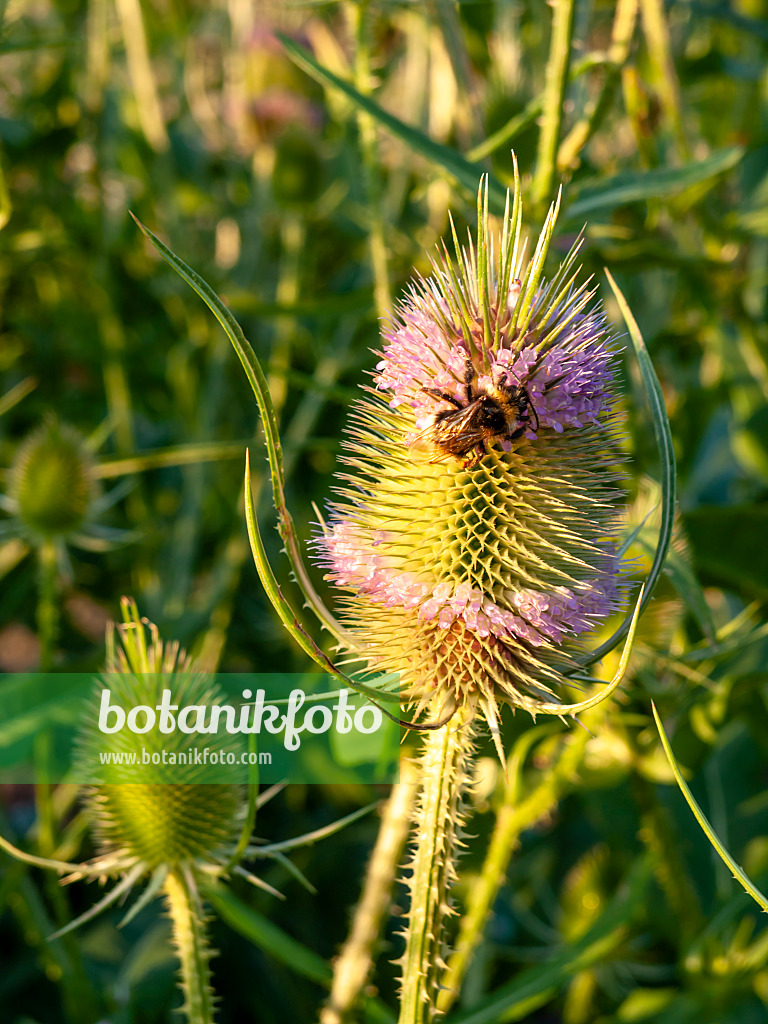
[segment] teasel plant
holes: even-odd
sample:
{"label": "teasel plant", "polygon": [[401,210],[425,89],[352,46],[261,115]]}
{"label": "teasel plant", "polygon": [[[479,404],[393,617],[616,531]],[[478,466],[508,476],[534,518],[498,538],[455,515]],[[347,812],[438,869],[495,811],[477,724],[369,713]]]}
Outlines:
{"label": "teasel plant", "polygon": [[[326,607],[315,590],[286,501],[285,480],[277,419],[262,368],[234,317],[208,285],[146,228],[138,225],[162,256],[208,305],[227,334],[244,368],[261,412],[279,531],[305,604],[334,636],[344,663],[325,654],[280,586],[267,556],[254,510],[248,458],[245,475],[246,521],[256,569],[285,628],[321,669],[379,704],[388,716],[423,734],[408,872],[410,908],[404,932],[400,1024],[425,1022],[436,1012],[445,966],[446,925],[462,832],[465,793],[472,780],[474,743],[479,729],[488,728],[502,764],[507,765],[500,728],[503,707],[564,719],[596,709],[619,686],[626,669],[639,616],[650,599],[670,545],[675,499],[675,462],[661,389],[639,331],[619,288],[606,270],[608,281],[625,320],[648,400],[662,467],[660,531],[648,576],[621,624],[609,638],[591,650],[580,641],[620,608],[630,589],[621,560],[634,536],[618,537],[622,509],[620,423],[614,382],[616,347],[592,282],[579,280],[580,235],[551,280],[543,275],[561,199],[552,203],[530,258],[523,242],[522,194],[515,162],[515,181],[498,223],[490,215],[488,178],[479,182],[477,235],[462,246],[455,229],[432,259],[432,274],[415,280],[384,330],[381,358],[353,410],[336,500],[312,545],[327,578],[343,591],[339,618]],[[624,641],[615,673],[606,686],[589,670]],[[590,691],[575,702],[567,696],[587,687]]]}
{"label": "teasel plant", "polygon": [[[121,599],[122,623],[108,626],[105,670],[77,742],[75,776],[86,780],[81,795],[98,855],[86,862],[72,863],[30,854],[0,836],[0,848],[20,862],[58,872],[65,883],[116,880],[108,892],[89,909],[48,937],[51,942],[87,923],[114,904],[125,901],[135,888],[144,886],[118,925],[123,928],[156,898],[162,897],[171,922],[172,944],[180,965],[179,982],[183,997],[181,1012],[189,1024],[214,1024],[217,998],[213,992],[210,961],[214,955],[208,936],[209,905],[227,912],[226,880],[238,877],[282,900],[280,892],[242,864],[257,857],[277,860],[313,892],[311,884],[285,856],[287,851],[330,835],[372,809],[367,806],[311,833],[274,844],[252,841],[258,810],[284,788],[280,783],[259,793],[258,768],[250,768],[248,783],[198,768],[191,761],[167,758],[146,766],[139,781],[129,759],[151,749],[171,755],[185,754],[194,743],[195,736],[176,731],[159,735],[122,730],[108,734],[99,729],[99,700],[104,687],[122,707],[157,706],[166,688],[181,702],[213,707],[225,698],[213,679],[176,642],[163,642],[155,625],[140,616],[135,600]],[[125,760],[103,769],[103,753],[120,753]],[[233,735],[219,736],[219,750],[235,752]]]}
{"label": "teasel plant", "polygon": [[[99,451],[114,428],[109,418],[88,436],[51,414],[21,439],[7,470],[0,468],[0,477],[6,486],[0,493],[0,545],[14,546],[6,553],[5,572],[30,554],[37,563],[36,623],[39,646],[39,668],[45,672],[55,669],[64,595],[76,577],[73,557],[78,550],[99,555],[137,540],[139,532],[109,524],[105,519],[118,503],[132,495],[138,474],[146,470],[232,457],[243,449],[230,443],[209,445],[191,444],[138,452],[114,458]],[[0,416],[35,389],[36,382],[29,378],[0,398]]]}

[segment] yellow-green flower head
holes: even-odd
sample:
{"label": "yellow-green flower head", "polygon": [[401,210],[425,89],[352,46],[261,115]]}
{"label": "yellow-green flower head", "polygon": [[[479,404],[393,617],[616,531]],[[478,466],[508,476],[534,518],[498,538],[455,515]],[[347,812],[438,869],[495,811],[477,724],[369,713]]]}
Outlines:
{"label": "yellow-green flower head", "polygon": [[455,260],[444,245],[428,279],[416,279],[385,332],[374,385],[353,412],[345,461],[349,469],[319,548],[330,579],[349,593],[344,602],[348,630],[373,665],[401,673],[407,696],[424,707],[434,696],[445,711],[479,703],[494,730],[502,701],[534,712],[560,698],[565,677],[577,667],[578,637],[591,631],[620,604],[620,570],[614,539],[624,496],[619,484],[619,422],[614,393],[615,347],[592,291],[577,282],[577,243],[550,283],[540,276],[557,209],[552,208],[532,259],[526,264],[520,240],[520,192],[494,235],[486,207],[479,206],[478,241],[460,249],[454,232]]}
{"label": "yellow-green flower head", "polygon": [[54,540],[75,534],[85,525],[97,494],[97,488],[91,457],[80,434],[72,428],[52,418],[31,434],[21,445],[11,468],[9,498],[9,508],[17,517],[23,528],[33,536]]}
{"label": "yellow-green flower head", "polygon": [[[80,738],[80,762],[89,777],[102,773],[103,779],[88,789],[87,804],[103,860],[113,864],[111,874],[140,864],[148,874],[160,867],[221,867],[231,855],[242,825],[245,808],[242,787],[232,784],[196,780],[201,775],[189,754],[200,737],[177,731],[164,734],[156,730],[139,735],[126,728],[109,735],[99,731],[96,704]],[[123,598],[124,623],[112,627],[108,637],[108,657],[102,685],[110,691],[112,702],[124,708],[159,705],[164,689],[170,689],[175,704],[208,706],[221,702],[221,694],[176,643],[163,643],[155,626],[139,618],[135,604]],[[139,783],[130,759],[165,751],[165,762],[145,767]],[[99,769],[102,754],[118,755],[124,762]],[[218,746],[227,750],[228,735],[215,738]]]}

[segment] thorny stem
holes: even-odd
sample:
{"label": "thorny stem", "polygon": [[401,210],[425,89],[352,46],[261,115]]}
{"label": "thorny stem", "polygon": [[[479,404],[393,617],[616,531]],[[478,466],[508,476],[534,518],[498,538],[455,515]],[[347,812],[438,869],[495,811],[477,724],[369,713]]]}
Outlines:
{"label": "thorny stem", "polygon": [[546,70],[542,121],[538,149],[536,170],[533,183],[533,197],[536,204],[540,206],[547,200],[553,190],[556,170],[556,160],[570,57],[574,7],[574,0],[555,0],[554,5],[550,49]]}
{"label": "thorny stem", "polygon": [[[357,117],[363,172],[369,219],[369,250],[374,283],[374,295],[378,317],[385,317],[393,307],[388,271],[388,263],[382,212],[382,192],[377,151],[377,132],[374,120],[366,111],[358,109]],[[367,27],[367,2],[361,2],[348,5],[348,11],[355,42],[354,85],[362,95],[370,95],[370,54]]]}
{"label": "thorny stem", "polygon": [[195,886],[180,868],[168,873],[164,887],[168,909],[172,922],[173,942],[181,964],[181,986],[185,999],[182,1010],[189,1024],[214,1024],[214,1003],[209,962],[211,955],[205,929],[206,922]]}
{"label": "thorny stem", "polygon": [[550,812],[576,781],[576,773],[584,754],[589,734],[584,728],[568,735],[557,761],[547,772],[544,781],[524,800],[518,801],[519,787],[510,779],[480,875],[471,889],[468,905],[462,918],[454,951],[440,980],[438,1011],[447,1012],[457,997],[469,963],[486,924],[492,907],[505,878],[509,860],[518,847],[520,834]]}
{"label": "thorny stem", "polygon": [[400,783],[395,784],[384,808],[378,836],[366,873],[362,895],[355,910],[349,935],[335,963],[333,981],[329,999],[320,1016],[320,1024],[342,1024],[360,995],[371,968],[374,947],[380,935],[382,922],[388,909],[393,884],[406,840],[416,792],[417,775],[414,762],[403,760]]}
{"label": "thorny stem", "polygon": [[[461,710],[448,725],[425,735],[423,753],[418,766],[421,783],[414,823],[415,845],[411,862],[411,874],[408,880],[411,902],[406,933],[406,950],[400,962],[403,969],[399,1024],[424,1024],[433,1017],[437,1001],[439,972],[443,965],[443,930],[445,918],[451,913],[448,900],[449,889],[456,876],[454,867],[461,816],[461,797],[468,780],[469,763],[473,749],[472,728],[468,713]],[[439,714],[439,708],[434,708],[435,715]]]}

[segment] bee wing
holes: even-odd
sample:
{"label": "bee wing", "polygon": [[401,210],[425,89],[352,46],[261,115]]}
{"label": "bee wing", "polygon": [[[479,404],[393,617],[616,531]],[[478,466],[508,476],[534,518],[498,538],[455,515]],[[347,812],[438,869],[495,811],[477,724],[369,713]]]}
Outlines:
{"label": "bee wing", "polygon": [[476,409],[474,403],[460,410],[452,411],[436,418],[435,422],[417,434],[409,446],[410,450],[420,452],[428,452],[433,455],[429,462],[438,462],[450,456],[461,457],[469,453],[485,437],[476,424]]}

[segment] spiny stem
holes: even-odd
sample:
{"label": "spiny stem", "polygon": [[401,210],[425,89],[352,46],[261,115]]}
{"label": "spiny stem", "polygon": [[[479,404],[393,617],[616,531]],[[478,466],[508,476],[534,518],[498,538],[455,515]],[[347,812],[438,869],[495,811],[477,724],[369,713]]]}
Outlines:
{"label": "spiny stem", "polygon": [[349,935],[335,963],[333,982],[328,1002],[321,1012],[320,1024],[342,1024],[357,1000],[365,984],[372,965],[373,950],[381,931],[381,926],[391,898],[392,887],[407,835],[416,789],[417,775],[415,765],[410,761],[404,761],[401,768],[401,781],[395,785],[383,810],[379,833],[367,870],[362,895],[355,910]]}
{"label": "spiny stem", "polygon": [[551,811],[567,790],[573,785],[589,736],[587,730],[580,730],[568,737],[555,764],[549,769],[543,782],[521,802],[518,797],[519,787],[511,777],[505,800],[499,811],[488,851],[478,879],[472,886],[466,912],[462,918],[454,951],[440,980],[440,991],[437,1004],[439,1012],[447,1012],[457,997],[469,963],[489,917],[491,909],[505,878],[510,858],[518,847],[520,834]]}
{"label": "spiny stem", "polygon": [[214,1003],[209,962],[212,954],[209,948],[205,928],[205,919],[199,904],[199,897],[192,881],[177,867],[167,875],[164,888],[172,924],[173,940],[181,965],[181,985],[185,1000],[182,1010],[189,1024],[214,1024]]}
{"label": "spiny stem", "polygon": [[425,736],[423,753],[419,765],[421,785],[415,819],[415,843],[408,882],[411,900],[406,936],[406,951],[401,961],[403,973],[399,1024],[424,1024],[433,1017],[437,1002],[439,970],[444,966],[442,958],[444,921],[450,912],[448,900],[449,889],[456,876],[454,867],[458,830],[461,823],[461,797],[468,778],[468,764],[473,748],[472,730],[467,711],[456,714],[448,725]]}
{"label": "spiny stem", "polygon": [[570,57],[574,7],[574,0],[555,0],[550,48],[546,71],[542,122],[539,140],[536,170],[533,185],[533,198],[537,205],[542,205],[549,197],[553,189],[556,167],[556,159],[560,133],[563,107]]}

